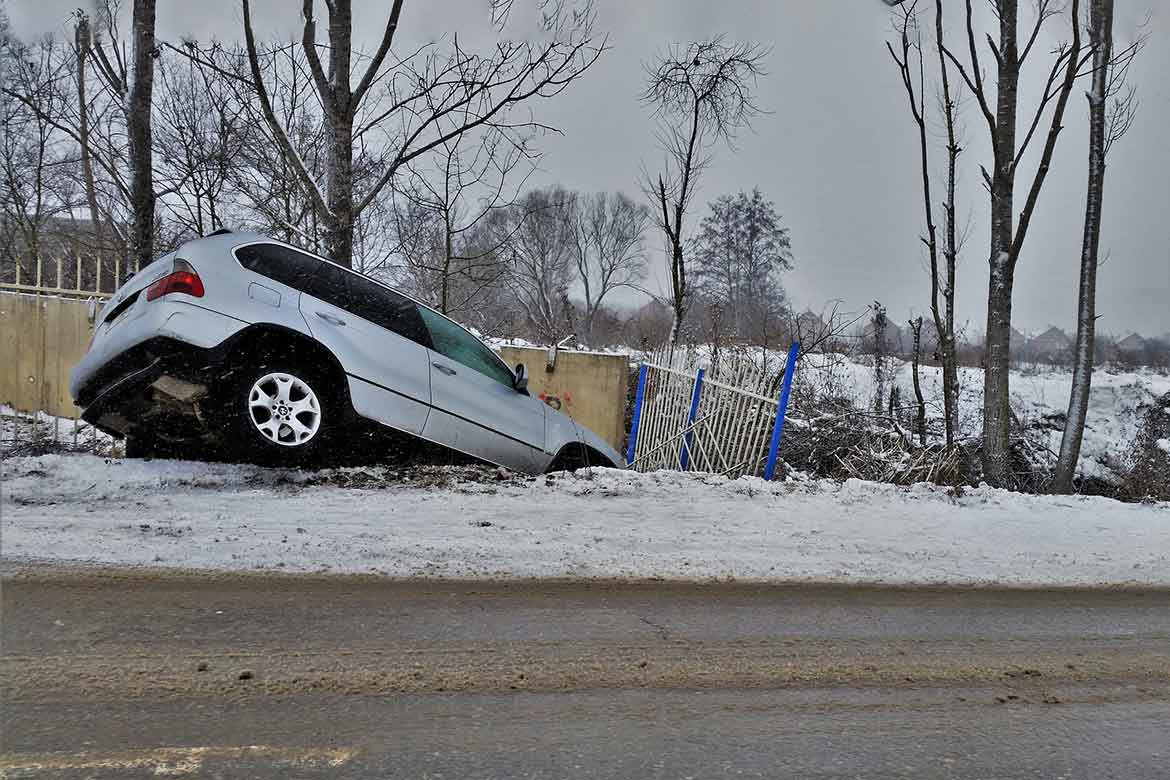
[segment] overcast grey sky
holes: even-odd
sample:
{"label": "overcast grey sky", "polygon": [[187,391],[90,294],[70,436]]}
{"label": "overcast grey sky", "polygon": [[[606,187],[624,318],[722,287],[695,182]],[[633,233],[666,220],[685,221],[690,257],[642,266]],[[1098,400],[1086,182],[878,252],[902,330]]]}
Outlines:
{"label": "overcast grey sky", "polygon": [[[612,47],[585,77],[552,103],[537,107],[539,118],[561,129],[565,135],[544,140],[543,180],[585,190],[618,189],[637,195],[639,166],[657,164],[652,121],[637,99],[642,83],[641,63],[662,45],[720,34],[770,44],[769,75],[759,84],[759,100],[771,113],[756,120],[754,133],[742,135],[736,153],[722,148],[701,184],[699,220],[709,198],[757,185],[775,203],[792,235],[796,266],[784,279],[795,305],[818,308],[830,299],[841,299],[854,309],[880,299],[899,322],[926,309],[928,287],[919,235],[922,213],[916,141],[899,78],[883,45],[891,30],[887,12],[880,0],[626,0],[598,0],[600,26],[609,31]],[[1130,74],[1142,101],[1136,125],[1110,155],[1102,244],[1109,257],[1101,272],[1098,305],[1101,329],[1123,335],[1134,329],[1150,335],[1170,331],[1170,146],[1163,137],[1170,120],[1170,7],[1157,0],[1122,0],[1115,32],[1121,44],[1129,41],[1148,11],[1150,42]],[[1019,328],[1033,331],[1054,324],[1070,328],[1074,321],[1086,171],[1086,103],[1080,89],[1074,95],[1053,168],[1017,273],[1014,317]],[[961,160],[971,232],[960,263],[959,314],[977,333],[983,329],[987,267],[986,196],[978,186],[978,165],[988,163],[986,129],[973,111],[966,117],[966,150]],[[458,33],[482,40],[487,0],[407,0],[402,21],[403,43]],[[158,0],[159,35],[232,38],[240,37],[240,6],[232,0]],[[11,20],[18,35],[63,29],[79,0],[6,0]],[[299,1],[254,0],[258,34],[286,38],[297,29]],[[355,0],[357,39],[372,49],[385,18],[387,0]],[[1067,25],[1052,25],[1048,45],[1067,32]],[[1039,57],[1031,64],[1036,76],[1049,65]]]}

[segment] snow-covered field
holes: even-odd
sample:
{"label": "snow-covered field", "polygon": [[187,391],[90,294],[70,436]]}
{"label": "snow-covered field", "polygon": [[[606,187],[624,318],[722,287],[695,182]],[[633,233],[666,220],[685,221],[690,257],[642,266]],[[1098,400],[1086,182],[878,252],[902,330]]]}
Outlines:
{"label": "snow-covered field", "polygon": [[219,464],[107,459],[82,455],[53,455],[3,460],[0,543],[6,567],[52,562],[240,570],[367,572],[399,577],[735,578],[740,580],[1043,585],[1170,585],[1170,504],[1134,505],[1097,498],[1024,496],[988,488],[968,490],[957,496],[929,485],[905,489],[875,483],[812,481],[775,483],[663,472],[643,475],[609,469],[536,479],[505,477],[474,469],[424,469],[406,477],[382,468],[303,473]]}

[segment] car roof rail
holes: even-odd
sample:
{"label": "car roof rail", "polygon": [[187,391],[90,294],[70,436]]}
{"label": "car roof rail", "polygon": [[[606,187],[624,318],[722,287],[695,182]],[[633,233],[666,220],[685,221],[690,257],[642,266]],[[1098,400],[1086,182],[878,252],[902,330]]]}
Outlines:
{"label": "car roof rail", "polygon": [[227,228],[220,228],[210,233],[205,235],[204,237],[212,237],[222,235],[231,234],[233,231]]}

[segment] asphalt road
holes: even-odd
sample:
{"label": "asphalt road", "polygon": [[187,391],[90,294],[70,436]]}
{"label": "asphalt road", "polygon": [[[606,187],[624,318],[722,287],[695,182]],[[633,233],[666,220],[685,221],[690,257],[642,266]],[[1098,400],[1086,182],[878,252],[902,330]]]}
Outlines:
{"label": "asphalt road", "polygon": [[702,585],[396,583],[378,579],[46,572],[8,576],[2,583],[0,777],[532,778],[1170,778],[1170,591],[1013,591]]}

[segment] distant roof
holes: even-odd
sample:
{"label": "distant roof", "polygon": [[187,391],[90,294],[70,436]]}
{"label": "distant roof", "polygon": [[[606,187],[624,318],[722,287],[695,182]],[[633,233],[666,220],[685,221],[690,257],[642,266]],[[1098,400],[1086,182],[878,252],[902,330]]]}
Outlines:
{"label": "distant roof", "polygon": [[1117,344],[1118,348],[1124,350],[1140,350],[1146,348],[1146,339],[1136,332],[1131,334]]}
{"label": "distant roof", "polygon": [[1070,344],[1072,341],[1071,337],[1058,327],[1053,326],[1042,333],[1034,337],[1032,341],[1056,342],[1066,344]]}

